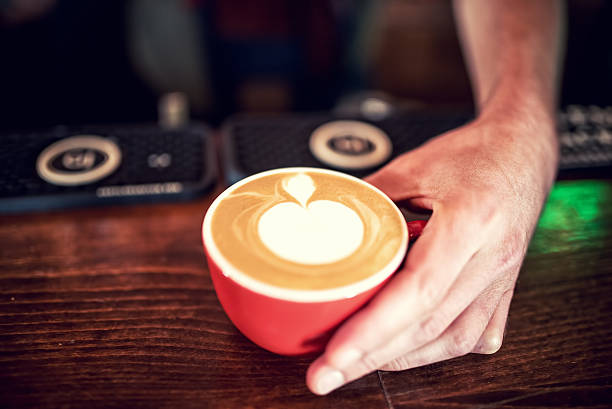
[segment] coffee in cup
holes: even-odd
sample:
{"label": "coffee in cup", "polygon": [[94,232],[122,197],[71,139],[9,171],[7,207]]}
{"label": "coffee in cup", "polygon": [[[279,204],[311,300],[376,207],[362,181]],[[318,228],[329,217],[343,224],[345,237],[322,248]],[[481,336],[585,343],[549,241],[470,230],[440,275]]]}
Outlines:
{"label": "coffee in cup", "polygon": [[408,242],[407,228],[402,214],[391,200],[377,189],[361,180],[339,172],[312,168],[286,168],[261,173],[242,180],[226,190],[210,206],[203,223],[203,240],[214,285],[220,301],[231,320],[248,337],[264,348],[283,354],[300,354],[320,349],[333,329],[365,303],[399,266],[405,254]]}

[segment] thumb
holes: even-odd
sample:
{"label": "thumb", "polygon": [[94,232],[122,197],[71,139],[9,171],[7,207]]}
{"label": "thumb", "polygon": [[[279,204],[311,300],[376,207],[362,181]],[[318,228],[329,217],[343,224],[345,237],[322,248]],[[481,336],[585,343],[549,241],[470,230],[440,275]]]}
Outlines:
{"label": "thumb", "polygon": [[392,201],[400,201],[418,196],[418,186],[417,184],[418,178],[413,171],[408,154],[404,154],[390,162],[382,168],[364,179],[367,182],[373,185],[385,193]]}

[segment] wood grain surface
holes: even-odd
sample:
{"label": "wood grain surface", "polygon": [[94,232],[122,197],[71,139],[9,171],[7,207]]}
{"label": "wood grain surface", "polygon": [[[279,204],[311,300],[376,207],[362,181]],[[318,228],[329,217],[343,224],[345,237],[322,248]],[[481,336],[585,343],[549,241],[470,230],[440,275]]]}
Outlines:
{"label": "wood grain surface", "polygon": [[408,371],[374,373],[325,397],[316,397],[305,388],[304,375],[310,359],[280,357],[260,349],[242,336],[228,320],[217,301],[206,267],[200,240],[200,224],[212,197],[185,204],[144,205],[7,216],[0,217],[0,408],[87,408],[477,408],[612,407],[612,181],[570,181],[557,183],[533,240],[517,286],[504,345],[496,355],[472,355]]}

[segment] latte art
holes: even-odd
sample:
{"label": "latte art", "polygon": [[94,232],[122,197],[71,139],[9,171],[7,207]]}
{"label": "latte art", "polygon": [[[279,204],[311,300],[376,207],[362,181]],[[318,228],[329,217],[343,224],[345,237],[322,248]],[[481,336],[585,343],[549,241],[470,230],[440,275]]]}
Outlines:
{"label": "latte art", "polygon": [[334,262],[350,255],[358,248],[363,239],[364,228],[361,220],[355,211],[341,203],[329,200],[320,200],[307,202],[316,190],[316,186],[311,178],[303,173],[283,180],[282,186],[299,204],[292,202],[279,203],[268,209],[261,217],[258,224],[258,234],[263,243],[273,252],[280,257],[297,263],[308,264],[321,264]]}
{"label": "latte art", "polygon": [[230,190],[215,207],[211,224],[212,239],[220,253],[233,267],[255,280],[276,287],[300,290],[321,290],[342,287],[364,280],[385,268],[405,244],[403,237],[403,220],[397,208],[383,195],[361,181],[331,172],[304,168],[308,170],[272,173],[261,176]]}

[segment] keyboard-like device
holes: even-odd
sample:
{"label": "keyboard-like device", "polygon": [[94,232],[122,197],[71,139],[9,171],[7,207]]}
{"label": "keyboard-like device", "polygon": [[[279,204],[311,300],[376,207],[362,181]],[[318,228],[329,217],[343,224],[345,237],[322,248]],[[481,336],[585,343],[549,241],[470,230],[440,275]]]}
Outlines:
{"label": "keyboard-like device", "polygon": [[[232,183],[251,174],[279,167],[294,166],[326,167],[343,171],[358,177],[362,177],[378,169],[397,156],[422,144],[435,136],[464,124],[474,118],[470,114],[428,113],[424,114],[393,112],[381,118],[363,115],[338,115],[333,113],[270,115],[239,115],[228,120],[222,130],[225,175],[228,183]],[[580,106],[572,105],[562,110],[558,116],[558,132],[561,148],[559,178],[584,177],[612,177],[612,107]]]}
{"label": "keyboard-like device", "polygon": [[175,128],[166,128],[155,125],[58,127],[36,132],[17,132],[0,135],[0,213],[56,209],[80,206],[190,199],[207,191],[216,181],[216,156],[210,130],[203,125],[192,124]]}
{"label": "keyboard-like device", "polygon": [[558,115],[558,130],[561,148],[560,169],[561,174],[586,170],[600,171],[602,176],[612,177],[612,106],[607,107],[570,105]]}

